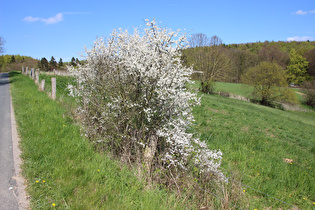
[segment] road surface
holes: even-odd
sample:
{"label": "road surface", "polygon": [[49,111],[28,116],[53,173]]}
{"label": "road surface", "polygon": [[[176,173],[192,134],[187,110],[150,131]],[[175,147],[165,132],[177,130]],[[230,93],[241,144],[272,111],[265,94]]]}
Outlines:
{"label": "road surface", "polygon": [[9,77],[8,73],[0,73],[0,210],[14,210],[19,209],[18,203],[17,192],[17,185],[14,164],[13,150],[13,146],[11,128],[11,111],[10,102],[9,81]]}

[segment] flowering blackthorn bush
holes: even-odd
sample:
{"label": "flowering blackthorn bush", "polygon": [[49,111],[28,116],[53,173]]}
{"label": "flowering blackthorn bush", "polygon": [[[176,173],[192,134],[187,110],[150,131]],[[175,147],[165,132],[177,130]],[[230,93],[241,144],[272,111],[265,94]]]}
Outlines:
{"label": "flowering blackthorn bush", "polygon": [[155,21],[146,20],[146,26],[143,30],[137,29],[131,34],[126,30],[114,30],[108,38],[98,38],[95,42],[93,48],[86,51],[86,61],[84,65],[79,65],[75,68],[69,67],[77,82],[76,86],[69,86],[70,94],[77,97],[80,102],[79,112],[82,119],[86,135],[95,142],[99,143],[126,162],[140,166],[149,177],[157,167],[162,167],[168,170],[170,169],[177,173],[193,167],[198,169],[199,173],[210,172],[224,179],[223,175],[219,170],[222,154],[220,150],[216,151],[209,150],[206,144],[186,131],[191,126],[194,119],[192,113],[192,106],[200,103],[200,99],[197,94],[187,90],[185,85],[191,82],[189,78],[193,70],[182,65],[180,49],[183,49],[186,44],[186,36],[179,31],[173,31],[169,29],[159,27]]}

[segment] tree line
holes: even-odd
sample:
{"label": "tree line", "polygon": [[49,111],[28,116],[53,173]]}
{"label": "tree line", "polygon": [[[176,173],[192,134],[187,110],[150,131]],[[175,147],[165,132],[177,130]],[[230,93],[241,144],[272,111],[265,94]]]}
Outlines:
{"label": "tree line", "polygon": [[53,71],[54,69],[65,70],[66,70],[66,66],[70,65],[75,67],[79,64],[81,64],[85,61],[81,61],[77,58],[72,57],[71,61],[69,62],[63,62],[62,58],[59,59],[59,62],[57,62],[53,55],[49,61],[44,57],[39,60],[33,58],[29,56],[13,55],[1,55],[0,58],[0,72],[12,71],[13,70],[21,69],[22,66],[27,66],[30,68],[38,68],[42,70],[43,71]]}
{"label": "tree line", "polygon": [[[267,104],[271,101],[273,97],[278,96],[281,98],[292,102],[293,93],[286,89],[287,85],[296,86],[301,86],[308,81],[312,81],[315,77],[315,41],[297,42],[285,42],[281,41],[277,42],[268,42],[270,41],[241,44],[231,44],[227,45],[223,43],[222,39],[217,36],[209,37],[201,32],[190,36],[188,40],[190,47],[182,51],[182,61],[187,66],[193,66],[196,73],[192,75],[192,79],[196,80],[200,80],[201,85],[200,90],[205,93],[213,93],[215,82],[245,83],[254,86],[256,93],[262,102]],[[282,87],[280,91],[275,91],[275,87]]]}

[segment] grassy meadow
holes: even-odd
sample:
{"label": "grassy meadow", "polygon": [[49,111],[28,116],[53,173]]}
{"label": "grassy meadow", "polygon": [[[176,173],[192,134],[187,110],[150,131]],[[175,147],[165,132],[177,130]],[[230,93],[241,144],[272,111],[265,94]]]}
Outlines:
{"label": "grassy meadow", "polygon": [[[79,126],[74,122],[70,113],[74,103],[73,99],[68,98],[64,89],[68,81],[73,82],[71,77],[57,77],[57,96],[58,100],[54,101],[48,98],[47,94],[39,91],[32,80],[18,73],[11,72],[11,90],[15,112],[21,138],[22,156],[24,160],[23,170],[28,183],[27,189],[31,196],[32,208],[48,209],[58,207],[62,209],[156,209],[192,209],[196,207],[191,203],[176,199],[174,193],[169,193],[164,189],[158,189],[146,190],[143,184],[125,167],[109,158],[107,155],[95,152],[92,144],[81,136]],[[201,106],[194,107],[195,125],[193,130],[203,140],[207,142],[211,149],[220,149],[224,152],[222,166],[227,177],[233,177],[228,180],[238,185],[242,200],[238,206],[243,209],[291,209],[295,206],[301,209],[312,209],[315,205],[315,112],[302,112],[284,111],[260,105],[215,95],[203,95]],[[224,83],[217,83],[216,89],[238,95],[249,97],[251,93],[240,84]],[[45,79],[48,87],[52,76],[42,75],[40,79]],[[191,87],[197,89],[198,83]],[[229,208],[234,207],[232,202]]]}
{"label": "grassy meadow", "polygon": [[[314,207],[315,197],[315,161],[314,157],[315,151],[315,112],[304,113],[284,111],[221,96],[213,95],[202,95],[202,104],[194,109],[194,113],[196,121],[196,133],[200,134],[202,139],[209,144],[211,149],[221,149],[224,154],[222,166],[226,171],[228,177],[236,173],[237,181],[243,183],[244,196],[248,197],[249,208],[253,208],[262,209],[270,207],[279,208],[289,208],[291,206],[269,197],[271,196],[301,208],[306,209]],[[253,188],[259,191],[252,190]]]}

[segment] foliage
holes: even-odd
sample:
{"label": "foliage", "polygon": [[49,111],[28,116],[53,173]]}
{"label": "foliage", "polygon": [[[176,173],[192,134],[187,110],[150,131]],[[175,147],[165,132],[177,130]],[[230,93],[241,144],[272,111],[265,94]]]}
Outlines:
{"label": "foliage", "polygon": [[58,63],[58,67],[60,68],[64,66],[62,58],[61,57]]}
{"label": "foliage", "polygon": [[308,63],[307,59],[300,55],[295,52],[295,50],[291,50],[290,55],[290,62],[288,66],[286,71],[288,76],[288,82],[291,83],[299,85],[301,84],[308,79],[307,68],[308,70]]}
{"label": "foliage", "polygon": [[308,70],[308,72],[307,73],[315,79],[315,48],[311,50],[306,53],[305,56],[307,59],[309,63]]}
{"label": "foliage", "polygon": [[315,80],[308,82],[304,82],[302,87],[303,87],[304,90],[306,95],[306,104],[312,107],[315,107]]}
{"label": "foliage", "polygon": [[1,55],[0,58],[0,72],[5,72],[15,70],[21,70],[22,66],[26,67],[27,66],[30,68],[35,68],[38,61],[38,60],[32,58],[28,56],[14,55]]}
{"label": "foliage", "polygon": [[222,41],[218,36],[213,36],[209,41],[210,46],[190,48],[183,51],[182,59],[185,65],[189,66],[193,65],[193,67],[196,72],[192,77],[194,79],[199,79],[201,82],[201,91],[205,93],[213,93],[213,88],[216,81],[222,81],[227,76],[226,69],[229,68],[230,63],[226,50],[222,46]]}
{"label": "foliage", "polygon": [[[126,30],[114,30],[107,40],[100,38],[96,42],[91,50],[86,50],[86,64],[69,69],[78,80],[78,87],[71,86],[69,87],[73,94],[79,96],[81,105],[80,111],[86,131],[86,135],[95,141],[103,144],[105,148],[110,148],[111,152],[126,162],[137,164],[140,170],[144,163],[144,172],[149,178],[160,166],[169,176],[174,173],[177,178],[187,174],[187,169],[197,168],[200,173],[210,173],[221,178],[225,178],[219,169],[222,153],[218,150],[209,150],[205,144],[186,130],[192,125],[193,117],[191,113],[191,106],[198,103],[197,95],[186,90],[185,84],[190,82],[189,77],[194,70],[183,66],[180,60],[180,50],[185,43],[186,38],[184,35],[180,36],[180,32],[158,27],[155,21],[150,22],[147,20],[145,29],[141,33],[137,28],[132,35]],[[163,176],[158,177],[164,182]]]}
{"label": "foliage", "polygon": [[41,64],[40,67],[41,65],[41,70],[46,71],[50,70],[49,69],[49,65],[48,61],[44,56],[41,60]]}
{"label": "foliage", "polygon": [[52,56],[50,61],[49,62],[49,67],[50,71],[53,71],[53,69],[57,69],[57,63],[54,57]]}
{"label": "foliage", "polygon": [[77,66],[76,61],[77,60],[73,57],[72,56],[70,63],[71,66]]}
{"label": "foliage", "polygon": [[268,62],[261,62],[258,66],[249,68],[242,78],[243,82],[250,85],[254,87],[254,94],[260,99],[262,104],[269,105],[274,101],[276,101],[280,99],[286,101],[293,103],[298,99],[293,97],[294,93],[290,94],[290,90],[286,90],[285,88],[282,88],[287,86],[286,76],[284,69],[276,63]]}

